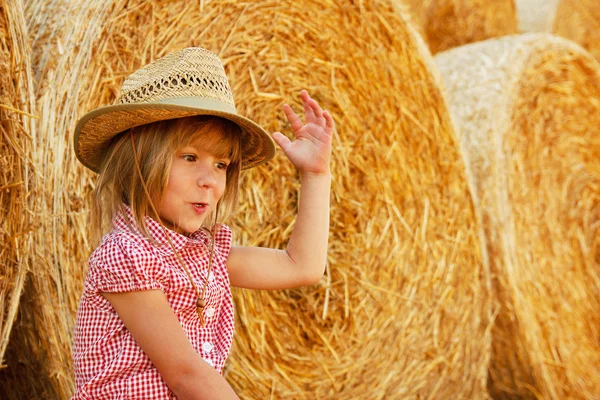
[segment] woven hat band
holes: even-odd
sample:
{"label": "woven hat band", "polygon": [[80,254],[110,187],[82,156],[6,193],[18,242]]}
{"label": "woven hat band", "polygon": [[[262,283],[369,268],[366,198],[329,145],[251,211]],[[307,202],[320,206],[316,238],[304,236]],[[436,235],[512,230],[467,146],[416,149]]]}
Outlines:
{"label": "woven hat band", "polygon": [[153,102],[156,104],[167,104],[176,106],[191,107],[203,108],[213,110],[218,112],[222,112],[235,114],[237,113],[235,107],[228,103],[225,103],[221,101],[209,98],[187,97],[179,97],[175,98],[168,98]]}

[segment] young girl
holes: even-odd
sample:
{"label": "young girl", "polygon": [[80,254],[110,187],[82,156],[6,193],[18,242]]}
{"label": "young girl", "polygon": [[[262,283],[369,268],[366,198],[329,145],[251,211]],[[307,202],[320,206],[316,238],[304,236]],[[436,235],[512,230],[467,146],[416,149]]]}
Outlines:
{"label": "young girl", "polygon": [[[118,104],[94,110],[84,116],[76,126],[75,149],[79,161],[100,175],[95,190],[94,219],[99,227],[112,223],[112,227],[92,254],[76,319],[73,348],[76,388],[73,399],[231,399],[238,398],[221,374],[232,343],[234,315],[230,286],[255,289],[281,289],[313,284],[320,280],[325,267],[329,224],[330,160],[333,119],[305,91],[301,92],[306,124],[285,104],[283,110],[297,138],[293,142],[277,131],[271,136],[254,122],[237,114],[228,82],[221,62],[215,54],[199,48],[188,48],[159,59],[135,72],[124,81]],[[265,163],[274,153],[273,138],[301,174],[301,199],[295,226],[285,250],[251,247],[232,247],[231,229],[217,222],[236,204],[239,171]]]}

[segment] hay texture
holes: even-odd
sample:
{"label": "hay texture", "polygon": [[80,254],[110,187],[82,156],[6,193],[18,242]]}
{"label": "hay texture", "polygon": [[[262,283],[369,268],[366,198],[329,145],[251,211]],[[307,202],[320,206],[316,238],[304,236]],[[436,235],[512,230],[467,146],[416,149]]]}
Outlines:
{"label": "hay texture", "polygon": [[25,151],[26,156],[34,166],[38,185],[31,201],[35,201],[35,215],[18,217],[35,220],[35,230],[31,233],[32,244],[21,251],[29,256],[31,269],[19,308],[19,323],[15,328],[7,353],[7,366],[0,380],[0,394],[3,399],[21,399],[25,398],[62,399],[69,398],[73,390],[73,382],[70,353],[75,314],[84,276],[83,267],[91,249],[87,239],[88,209],[84,207],[84,198],[91,188],[91,181],[77,161],[72,150],[72,129],[78,115],[79,92],[85,93],[89,83],[86,67],[93,49],[91,45],[111,4],[107,2],[74,2],[41,0],[27,2],[24,12],[29,34],[23,34],[22,38],[31,40],[31,60],[36,83],[31,99],[35,98],[39,117],[34,128],[40,133]]}
{"label": "hay texture", "polygon": [[575,42],[579,44],[587,50],[598,60],[600,60],[600,2],[593,0],[560,0],[555,13],[554,26],[554,33]]}
{"label": "hay texture", "polygon": [[[491,335],[490,278],[480,242],[479,228],[464,168],[448,112],[429,65],[432,61],[422,42],[389,1],[192,1],[118,1],[105,6],[82,4],[86,29],[102,25],[102,32],[73,29],[71,36],[61,39],[66,53],[54,57],[56,64],[67,57],[81,59],[76,68],[51,68],[60,89],[44,98],[48,103],[68,98],[71,109],[61,108],[61,117],[44,120],[64,145],[49,150],[51,170],[69,174],[56,183],[62,193],[48,192],[48,199],[56,205],[56,239],[47,239],[46,249],[60,249],[60,275],[43,269],[40,277],[55,279],[64,298],[45,296],[46,303],[73,313],[67,323],[49,322],[41,330],[66,340],[41,339],[45,348],[35,348],[29,358],[42,358],[51,351],[65,355],[60,368],[26,373],[48,392],[64,394],[64,385],[72,376],[71,362],[63,344],[71,339],[75,300],[81,293],[85,261],[91,250],[86,238],[87,209],[82,202],[93,182],[89,174],[77,165],[69,145],[76,118],[91,108],[112,103],[125,76],[153,59],[188,46],[202,46],[219,54],[224,62],[239,110],[271,131],[290,132],[280,107],[287,101],[299,111],[299,93],[304,87],[335,117],[338,131],[334,138],[330,252],[326,274],[318,285],[296,290],[266,292],[235,290],[237,322],[235,344],[225,376],[242,399],[319,399],[336,398],[386,399],[485,398]],[[298,202],[298,175],[281,151],[268,165],[248,172],[243,179],[240,208],[230,223],[237,244],[283,247],[289,238]],[[31,306],[28,312],[35,322],[48,318],[48,311]],[[70,45],[83,41],[96,51],[92,59],[85,46]],[[41,278],[36,294],[46,293]],[[18,384],[8,390],[18,399]],[[58,258],[50,258],[49,266],[58,266]],[[74,80],[69,94],[66,90],[68,79]],[[23,332],[33,339],[33,331]]]}
{"label": "hay texture", "polygon": [[435,53],[466,44],[500,36],[517,33],[517,20],[514,0],[430,0],[425,17],[425,36],[432,53]]}
{"label": "hay texture", "polygon": [[562,0],[515,0],[517,15],[519,32],[523,33],[532,32],[552,32],[554,23],[557,5]]}
{"label": "hay texture", "polygon": [[596,59],[600,60],[600,3],[594,0],[516,0],[520,32],[546,32],[553,33],[577,43],[590,52]]}
{"label": "hay texture", "polygon": [[[456,395],[468,398],[484,398],[489,348],[489,302],[476,222],[461,159],[441,94],[429,71],[428,57],[414,33],[389,2],[245,1],[208,1],[201,5],[176,0],[161,8],[146,2],[109,26],[97,46],[100,59],[89,97],[92,101],[110,100],[125,75],[151,59],[189,45],[207,47],[223,58],[239,110],[272,131],[290,132],[280,107],[288,101],[298,110],[298,92],[305,87],[336,119],[338,130],[334,143],[331,233],[328,272],[319,284],[305,289],[273,292],[236,291],[237,331],[227,378],[242,398],[440,398]],[[267,166],[249,172],[242,183],[242,205],[231,223],[238,244],[284,247],[294,222],[298,187],[297,173],[281,153]]]}
{"label": "hay texture", "polygon": [[410,18],[412,27],[420,33],[423,37],[425,34],[424,28],[425,26],[425,21],[428,8],[432,0],[394,0],[393,2],[399,12],[402,13]]}
{"label": "hay texture", "polygon": [[600,174],[598,159],[600,152],[600,80],[598,63],[579,46],[549,34],[529,34],[491,40],[442,53],[435,57],[446,85],[451,113],[460,130],[461,146],[476,181],[476,200],[484,216],[487,246],[494,280],[495,297],[501,306],[493,332],[493,356],[490,368],[490,391],[494,398],[594,399],[600,397],[600,275],[600,222],[599,218]]}
{"label": "hay texture", "polygon": [[30,50],[26,40],[27,34],[21,1],[15,0],[2,0],[0,6],[0,193],[0,369],[5,367],[4,358],[23,289],[27,272],[31,265],[29,255],[32,249],[31,232],[36,222],[33,217],[35,181],[30,156],[28,150],[36,140],[35,135],[33,92],[32,74],[29,59]]}

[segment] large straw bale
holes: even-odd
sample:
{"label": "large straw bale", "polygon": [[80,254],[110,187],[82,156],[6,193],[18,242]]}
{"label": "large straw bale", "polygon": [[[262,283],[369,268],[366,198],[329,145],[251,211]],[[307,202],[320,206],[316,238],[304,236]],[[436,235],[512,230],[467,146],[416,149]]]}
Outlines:
{"label": "large straw bale", "polygon": [[428,8],[432,0],[394,0],[394,3],[397,9],[402,13],[408,14],[411,19],[413,28],[417,30],[421,35],[425,36],[424,26],[425,28],[425,21]]}
{"label": "large straw bale", "polygon": [[517,33],[517,20],[514,0],[431,0],[425,16],[425,33],[427,41],[432,53],[435,53],[466,44],[500,36]]}
{"label": "large straw bale", "polygon": [[[93,184],[88,173],[77,167],[67,147],[77,114],[113,101],[124,78],[138,67],[165,54],[189,46],[203,46],[221,55],[241,114],[249,116],[270,130],[289,132],[280,107],[287,101],[299,110],[299,89],[306,88],[336,119],[338,130],[334,140],[331,232],[328,271],[320,283],[305,289],[267,292],[235,290],[237,321],[234,349],[225,376],[243,399],[281,398],[485,398],[491,335],[490,279],[480,243],[480,234],[466,175],[447,110],[430,69],[431,58],[412,29],[388,1],[190,1],[112,3],[109,17],[105,8],[79,5],[89,20],[93,14],[103,26],[102,33],[75,31],[61,43],[75,43],[77,38],[96,50],[91,61],[84,45],[65,52],[71,58],[87,57],[69,70],[59,68],[62,57],[56,56],[53,72],[62,89],[44,99],[67,99],[66,80],[73,79],[70,115],[61,107],[61,117],[46,120],[54,135],[66,144],[48,152],[53,170],[68,171],[68,177],[57,182],[64,193],[47,193],[59,206],[55,226],[59,233],[45,245],[59,251],[61,264],[60,275],[42,270],[41,277],[53,276],[65,299],[45,297],[47,304],[63,306],[64,314],[74,312],[73,301],[81,292],[85,261],[91,245],[84,240],[88,215],[82,202]],[[298,174],[280,152],[267,166],[248,172],[243,179],[242,202],[236,215],[230,221],[238,244],[282,247],[289,237],[298,199]],[[45,349],[65,355],[61,368],[44,368],[35,378],[53,398],[64,398],[64,386],[72,377],[71,363],[62,341],[43,338]],[[73,315],[69,324],[54,323],[43,328],[52,337],[71,338]],[[37,310],[27,303],[30,321],[49,317],[44,310]],[[48,357],[48,351],[35,347],[33,357]],[[16,389],[5,387],[17,399]]]}
{"label": "large straw bale", "polygon": [[101,23],[112,3],[100,1],[60,1],[40,0],[27,2],[25,13],[29,34],[21,37],[31,39],[33,67],[36,78],[35,97],[40,118],[37,122],[39,137],[26,149],[26,155],[34,165],[40,183],[34,196],[36,229],[33,233],[33,245],[27,248],[32,267],[19,308],[19,316],[7,354],[7,366],[0,380],[0,396],[4,399],[66,399],[72,393],[73,383],[70,352],[75,313],[80,292],[73,291],[73,287],[81,288],[84,275],[82,268],[91,248],[87,240],[88,208],[83,207],[83,200],[92,187],[88,176],[73,156],[71,134],[77,115],[80,92],[84,94],[89,83],[86,70],[93,48],[91,44],[102,27]]}
{"label": "large straw bale", "polygon": [[560,0],[555,13],[554,26],[554,33],[571,40],[579,44],[591,53],[596,59],[600,60],[600,3],[596,0]]}
{"label": "large straw bale", "polygon": [[550,32],[576,42],[587,50],[595,57],[600,60],[600,2],[593,0],[516,0],[520,32]]}
{"label": "large straw bale", "polygon": [[[97,46],[101,60],[95,74],[111,84],[108,88],[99,85],[89,88],[91,102],[112,101],[115,89],[126,75],[148,60],[189,45],[200,45],[221,54],[241,113],[255,119],[271,131],[287,128],[280,107],[289,100],[298,109],[298,92],[305,87],[337,118],[339,134],[335,139],[333,162],[334,177],[331,240],[327,273],[320,284],[305,289],[273,292],[235,291],[238,320],[235,346],[226,376],[242,398],[403,398],[485,397],[489,338],[490,309],[478,233],[465,175],[442,98],[429,71],[427,55],[413,33],[389,2],[300,1],[217,1],[199,5],[177,0],[161,8],[147,2],[109,26]],[[282,247],[294,222],[298,185],[296,172],[281,153],[267,167],[254,170],[245,175],[241,208],[232,222],[238,243]]]}
{"label": "large straw bale", "polygon": [[475,176],[477,202],[484,215],[487,245],[494,281],[495,295],[501,306],[493,332],[493,356],[490,368],[490,387],[493,398],[600,399],[600,271],[599,267],[600,253],[600,169],[597,164],[600,150],[600,66],[587,52],[573,43],[549,34],[529,34],[496,39],[470,45],[439,54],[436,59],[446,85],[451,113],[460,130],[461,148]]}
{"label": "large straw bale", "polygon": [[554,23],[557,5],[562,0],[515,0],[519,31],[523,33],[530,32],[552,32]]}
{"label": "large straw bale", "polygon": [[31,234],[35,221],[32,217],[35,182],[28,148],[35,142],[34,110],[32,73],[29,58],[30,49],[26,40],[27,33],[21,0],[1,0],[0,5],[0,202],[0,291],[0,368],[4,368],[4,357],[17,312],[27,273],[31,265],[29,255],[32,247]]}

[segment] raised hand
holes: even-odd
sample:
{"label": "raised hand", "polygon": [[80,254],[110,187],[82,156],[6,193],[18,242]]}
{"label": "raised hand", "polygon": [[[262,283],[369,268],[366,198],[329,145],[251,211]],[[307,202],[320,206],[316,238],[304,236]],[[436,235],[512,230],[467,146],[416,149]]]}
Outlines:
{"label": "raised hand", "polygon": [[332,137],[335,127],[334,120],[328,111],[323,111],[317,102],[309,96],[306,90],[301,90],[301,96],[305,115],[306,125],[296,114],[289,105],[285,104],[283,110],[295,134],[296,140],[292,141],[279,132],[273,132],[273,138],[282,149],[291,162],[301,173],[321,175],[331,173],[329,168],[332,142]]}

